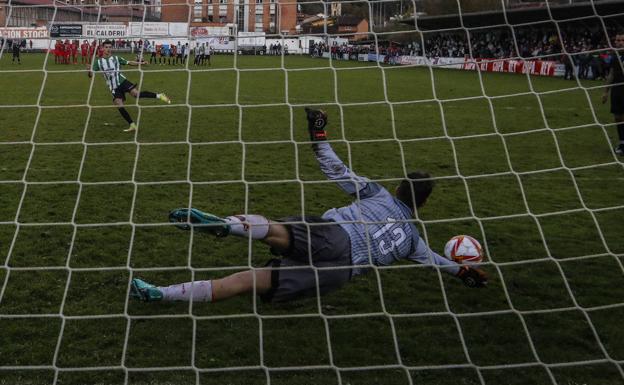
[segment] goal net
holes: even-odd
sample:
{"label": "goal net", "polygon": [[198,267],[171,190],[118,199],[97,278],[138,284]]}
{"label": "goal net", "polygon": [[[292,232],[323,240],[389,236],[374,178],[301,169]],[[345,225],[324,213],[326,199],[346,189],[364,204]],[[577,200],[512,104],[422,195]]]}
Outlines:
{"label": "goal net", "polygon": [[[621,144],[609,102],[602,104],[608,74],[622,64],[613,39],[624,26],[621,1],[558,2],[484,1],[360,1],[291,3],[277,0],[195,2],[49,2],[10,0],[0,3],[0,296],[0,384],[524,384],[615,384],[624,381],[623,282],[624,171],[621,157],[613,149]],[[471,289],[433,264],[369,265],[370,273],[355,277],[341,290],[283,304],[268,304],[251,294],[216,303],[142,303],[128,298],[133,277],[160,285],[219,278],[242,270],[263,268],[272,256],[267,246],[244,238],[219,238],[178,230],[167,221],[170,209],[192,206],[218,215],[261,214],[271,219],[322,214],[353,201],[322,174],[310,146],[304,107],[327,110],[329,142],[349,168],[392,191],[414,170],[428,171],[437,185],[425,206],[416,210],[414,222],[423,240],[440,255],[450,237],[465,233],[479,240],[486,254],[480,267],[490,277],[487,289]],[[142,90],[168,94],[172,103],[126,95],[125,108],[139,129],[130,133],[100,72],[87,76],[103,39],[113,40],[113,55],[147,64],[121,67],[125,76]]]}

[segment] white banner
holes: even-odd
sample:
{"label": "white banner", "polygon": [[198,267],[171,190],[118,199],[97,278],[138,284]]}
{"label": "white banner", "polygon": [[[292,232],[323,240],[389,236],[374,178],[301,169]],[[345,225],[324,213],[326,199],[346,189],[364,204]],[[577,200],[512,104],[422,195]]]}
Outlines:
{"label": "white banner", "polygon": [[171,22],[173,23],[168,23],[169,25],[169,36],[188,37],[189,33],[189,24],[187,23],[175,23]]}
{"label": "white banner", "polygon": [[441,66],[445,68],[463,69],[465,60],[464,58],[450,57],[441,57],[437,58],[431,58],[431,64],[435,66]]}
{"label": "white banner", "polygon": [[32,28],[28,27],[9,27],[5,28],[0,26],[0,36],[4,38],[13,39],[31,39],[46,38],[49,36],[48,29],[45,27]]}
{"label": "white banner", "polygon": [[165,37],[169,36],[169,23],[163,22],[130,22],[129,25],[130,34],[135,38],[150,37]]}
{"label": "white banner", "polygon": [[430,64],[427,58],[422,56],[400,56],[398,62],[399,64],[406,65],[414,65],[421,66],[428,65]]}
{"label": "white banner", "polygon": [[196,39],[197,44],[205,43],[205,44],[210,46],[212,50],[218,50],[216,51],[224,50],[229,51],[234,49],[234,41],[230,41],[228,36],[222,36],[220,37],[201,37]]}
{"label": "white banner", "polygon": [[242,32],[242,31],[238,33],[238,39],[237,37],[239,47],[262,47],[270,44],[266,44],[266,38],[264,32]]}
{"label": "white banner", "polygon": [[119,38],[126,37],[128,29],[126,25],[122,24],[85,24],[85,36],[92,38]]}

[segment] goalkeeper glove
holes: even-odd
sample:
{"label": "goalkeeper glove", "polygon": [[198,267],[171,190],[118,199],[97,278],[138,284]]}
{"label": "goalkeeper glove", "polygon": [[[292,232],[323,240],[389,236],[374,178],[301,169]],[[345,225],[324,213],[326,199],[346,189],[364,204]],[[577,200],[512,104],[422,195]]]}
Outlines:
{"label": "goalkeeper glove", "polygon": [[485,273],[479,269],[466,266],[461,266],[459,271],[456,276],[463,281],[465,285],[471,288],[481,288],[486,286],[488,282],[487,277]]}
{"label": "goalkeeper glove", "polygon": [[325,141],[327,138],[327,134],[324,128],[327,123],[327,113],[321,110],[313,110],[309,108],[305,108],[307,116],[309,134],[310,132],[311,141]]}

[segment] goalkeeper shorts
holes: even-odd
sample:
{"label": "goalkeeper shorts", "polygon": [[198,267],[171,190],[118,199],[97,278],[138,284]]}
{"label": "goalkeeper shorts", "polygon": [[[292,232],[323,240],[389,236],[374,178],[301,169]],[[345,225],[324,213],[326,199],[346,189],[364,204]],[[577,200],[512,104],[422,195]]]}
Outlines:
{"label": "goalkeeper shorts", "polygon": [[280,219],[279,222],[299,222],[286,225],[290,236],[290,249],[279,252],[272,250],[273,253],[282,257],[278,259],[272,259],[265,265],[272,267],[271,282],[271,289],[260,297],[264,302],[284,302],[301,298],[317,296],[317,286],[321,295],[338,289],[350,280],[352,275],[351,260],[351,245],[349,236],[341,226],[331,221],[319,217],[307,216],[295,216]]}

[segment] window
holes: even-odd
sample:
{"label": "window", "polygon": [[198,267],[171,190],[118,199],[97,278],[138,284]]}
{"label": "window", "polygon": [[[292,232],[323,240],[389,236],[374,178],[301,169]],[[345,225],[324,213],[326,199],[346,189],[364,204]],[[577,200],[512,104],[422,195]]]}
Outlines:
{"label": "window", "polygon": [[238,21],[239,28],[243,29],[244,23],[245,9],[245,5],[239,5],[237,17]]}
{"label": "window", "polygon": [[201,5],[197,6],[197,4],[194,8],[194,15],[193,15],[196,22],[201,22],[202,14],[202,7]]}
{"label": "window", "polygon": [[262,4],[263,2],[263,0],[255,0],[256,4]]}
{"label": "window", "polygon": [[258,13],[255,17],[255,21],[256,25],[260,24],[260,26],[263,22],[263,15],[259,14]]}
{"label": "window", "polygon": [[222,23],[226,23],[226,16],[220,16],[219,18],[219,22]]}

